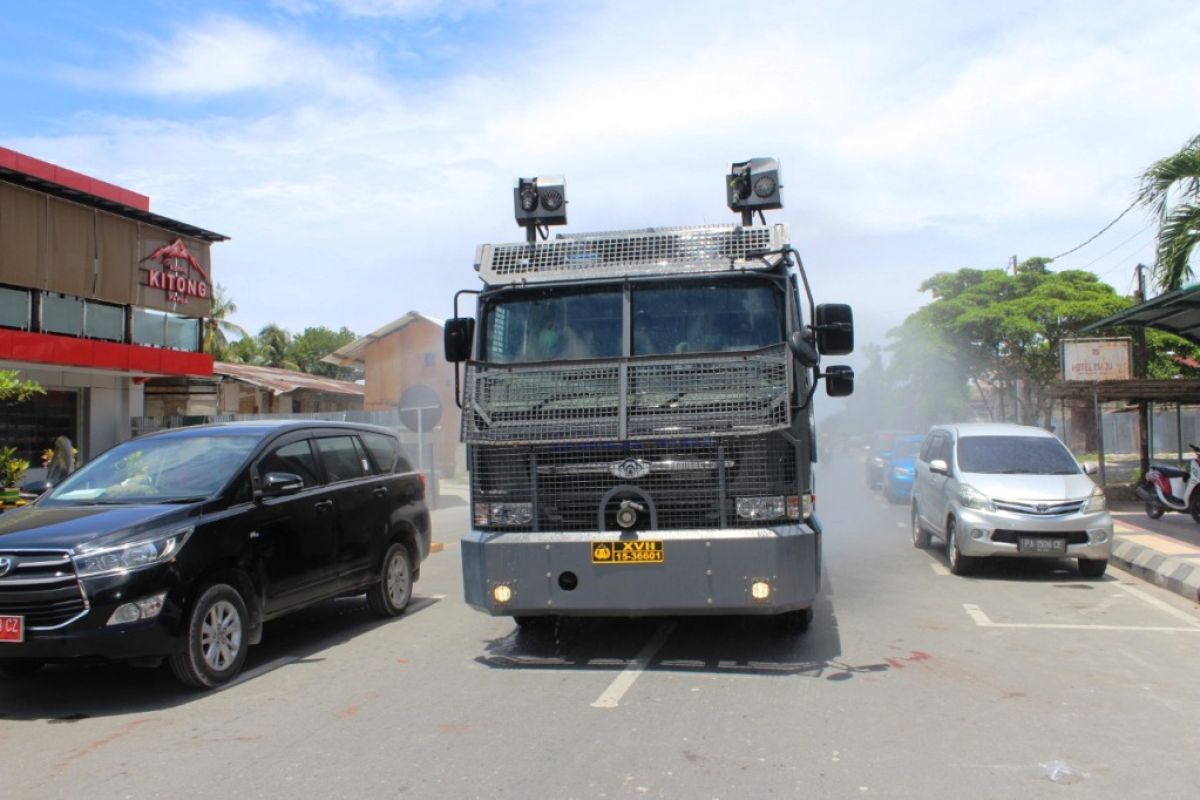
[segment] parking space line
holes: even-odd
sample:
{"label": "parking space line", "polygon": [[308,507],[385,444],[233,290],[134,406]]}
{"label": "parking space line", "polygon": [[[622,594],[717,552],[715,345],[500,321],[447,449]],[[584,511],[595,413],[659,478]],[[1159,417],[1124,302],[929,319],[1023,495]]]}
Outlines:
{"label": "parking space line", "polygon": [[940,576],[948,576],[951,574],[947,567],[937,562],[931,562],[930,567],[934,573]]}
{"label": "parking space line", "polygon": [[633,662],[621,672],[591,706],[595,708],[615,708],[649,664],[658,651],[663,646],[675,627],[674,621],[663,624],[640,651]]}
{"label": "parking space line", "polygon": [[1119,582],[1115,585],[1123,591],[1172,616],[1183,621],[1196,628],[1200,629],[1200,622],[1193,616],[1133,586]]}
{"label": "parking space line", "polygon": [[1086,624],[1050,623],[1002,623],[993,621],[976,605],[963,603],[963,608],[979,627],[1031,629],[1080,630],[1129,631],[1156,632],[1177,632],[1200,633],[1200,626],[1186,627],[1105,625]]}

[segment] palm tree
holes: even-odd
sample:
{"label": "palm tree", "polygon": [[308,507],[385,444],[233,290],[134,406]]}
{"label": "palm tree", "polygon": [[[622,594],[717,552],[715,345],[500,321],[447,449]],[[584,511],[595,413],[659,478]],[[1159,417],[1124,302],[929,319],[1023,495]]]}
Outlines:
{"label": "palm tree", "polygon": [[1153,275],[1160,289],[1166,291],[1180,288],[1193,274],[1189,263],[1192,252],[1200,242],[1200,135],[1196,135],[1179,151],[1152,164],[1142,175],[1138,202],[1151,209],[1159,218],[1156,258]]}
{"label": "palm tree", "polygon": [[298,366],[291,354],[292,344],[292,338],[290,333],[276,324],[272,323],[264,327],[257,336],[263,365],[296,371],[300,371]]}
{"label": "palm tree", "polygon": [[250,336],[244,329],[228,320],[237,310],[236,305],[226,292],[225,288],[218,284],[214,288],[210,315],[203,321],[203,351],[212,355],[217,360],[228,360],[228,340],[225,333],[234,333],[243,338]]}

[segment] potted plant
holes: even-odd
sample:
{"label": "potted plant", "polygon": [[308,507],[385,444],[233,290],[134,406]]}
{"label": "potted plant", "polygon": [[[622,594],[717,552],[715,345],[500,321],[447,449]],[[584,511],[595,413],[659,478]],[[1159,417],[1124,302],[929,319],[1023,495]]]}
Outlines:
{"label": "potted plant", "polygon": [[19,500],[20,494],[17,485],[29,467],[31,462],[20,458],[15,447],[0,447],[0,502],[7,504],[14,504]]}

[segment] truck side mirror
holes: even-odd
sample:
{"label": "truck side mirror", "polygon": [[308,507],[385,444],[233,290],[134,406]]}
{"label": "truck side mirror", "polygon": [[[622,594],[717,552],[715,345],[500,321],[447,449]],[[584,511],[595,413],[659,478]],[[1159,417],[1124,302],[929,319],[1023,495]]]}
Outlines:
{"label": "truck side mirror", "polygon": [[845,355],[853,352],[854,341],[853,315],[851,306],[844,304],[822,304],[815,307],[814,329],[816,333],[817,348],[821,354],[832,355]]}
{"label": "truck side mirror", "polygon": [[474,318],[453,318],[446,321],[444,328],[444,348],[446,362],[458,363],[468,360],[471,354],[474,330]]}
{"label": "truck side mirror", "polygon": [[843,365],[833,365],[826,368],[824,375],[827,395],[831,397],[841,397],[851,395],[854,389],[854,373],[851,367]]}

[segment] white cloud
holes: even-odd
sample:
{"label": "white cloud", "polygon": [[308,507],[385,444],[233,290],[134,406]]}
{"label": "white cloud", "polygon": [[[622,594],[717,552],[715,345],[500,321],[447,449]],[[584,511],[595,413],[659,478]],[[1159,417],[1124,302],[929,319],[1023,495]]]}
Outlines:
{"label": "white cloud", "polygon": [[[1033,4],[986,10],[927,3],[912,6],[761,4],[738,16],[724,3],[693,2],[686,11],[624,2],[549,9],[537,30],[516,30],[458,62],[452,73],[406,71],[432,67],[413,49],[399,67],[363,41],[329,41],[315,28],[276,28],[226,16],[192,22],[148,47],[134,67],[114,71],[109,83],[155,98],[191,97],[193,112],[230,97],[263,97],[263,110],[227,109],[190,120],[89,115],[78,119],[89,134],[28,141],[29,152],[151,194],[157,211],[234,236],[215,250],[216,274],[238,303],[240,322],[254,330],[272,320],[296,331],[311,323],[368,331],[413,308],[446,317],[454,290],[475,284],[470,262],[476,242],[520,238],[511,218],[511,180],[518,175],[564,173],[568,178],[571,230],[731,221],[719,185],[726,162],[757,154],[782,159],[789,219],[824,300],[855,300],[872,314],[864,329],[887,330],[921,301],[915,286],[937,269],[1001,265],[1009,254],[1053,254],[1087,237],[1127,205],[1137,172],[1196,133],[1196,116],[1188,101],[1200,87],[1200,55],[1189,45],[1200,31],[1199,11],[1175,8],[1169,16],[1139,2],[1100,17],[1091,6]],[[345,1],[344,14],[451,15],[479,4]]]}

